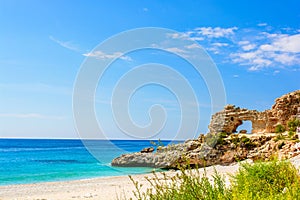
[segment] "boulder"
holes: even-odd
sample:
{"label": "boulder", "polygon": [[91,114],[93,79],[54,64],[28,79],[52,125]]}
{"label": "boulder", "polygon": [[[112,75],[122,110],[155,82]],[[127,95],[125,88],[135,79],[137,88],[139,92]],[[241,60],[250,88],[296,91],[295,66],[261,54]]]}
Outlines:
{"label": "boulder", "polygon": [[141,153],[151,153],[155,150],[154,149],[153,147],[148,147],[143,149],[142,148]]}

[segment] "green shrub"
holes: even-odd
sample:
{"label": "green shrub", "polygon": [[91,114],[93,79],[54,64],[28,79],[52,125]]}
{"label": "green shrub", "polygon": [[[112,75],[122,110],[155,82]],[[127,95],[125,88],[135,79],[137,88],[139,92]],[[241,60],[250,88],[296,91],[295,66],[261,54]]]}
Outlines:
{"label": "green shrub", "polygon": [[200,178],[199,172],[194,173],[190,170],[181,170],[181,174],[177,174],[175,177],[170,177],[163,173],[163,178],[159,177],[154,172],[154,179],[146,178],[152,187],[143,192],[141,190],[142,185],[135,181],[130,177],[134,184],[136,189],[134,192],[135,197],[139,200],[189,200],[213,200],[217,199],[224,200],[228,200],[232,199],[230,191],[226,188],[224,179],[216,172],[213,178],[213,184],[205,174]]}
{"label": "green shrub", "polygon": [[221,132],[217,134],[217,140],[216,144],[222,144],[220,145],[226,144],[226,141],[224,139],[228,137],[228,134],[225,132]]}
{"label": "green shrub", "polygon": [[298,126],[300,126],[300,120],[296,119],[295,119],[288,121],[289,132],[290,131],[295,132]]}
{"label": "green shrub", "polygon": [[232,193],[233,199],[299,199],[300,195],[300,189],[299,176],[296,169],[294,167],[290,162],[282,161],[277,161],[276,160],[266,163],[260,162],[253,165],[249,164],[243,164],[239,171],[237,175],[233,177],[232,186]]}
{"label": "green shrub", "polygon": [[246,143],[250,141],[250,139],[248,137],[244,136],[241,137],[241,142]]}
{"label": "green shrub", "polygon": [[285,140],[286,139],[284,135],[281,133],[280,133],[275,137],[274,141],[276,142],[280,140]]}
{"label": "green shrub", "polygon": [[276,125],[275,129],[275,133],[281,133],[285,132],[285,127],[283,125],[279,124],[277,125]]}
{"label": "green shrub", "polygon": [[139,200],[199,200],[213,200],[217,199],[224,200],[246,200],[250,199],[255,200],[271,200],[275,199],[280,200],[289,200],[300,199],[300,184],[298,172],[291,163],[286,161],[277,161],[275,160],[267,163],[261,162],[253,164],[242,164],[237,174],[232,176],[231,187],[226,187],[224,179],[215,171],[215,173],[212,177],[212,183],[205,173],[202,177],[197,170],[197,172],[189,170],[181,170],[181,172],[175,176],[171,177],[164,173],[162,173],[162,177],[160,177],[154,172],[154,179],[146,178],[151,186],[144,193],[141,189],[142,185],[135,181],[130,177],[135,186],[136,190],[134,192],[135,197]]}
{"label": "green shrub", "polygon": [[240,142],[240,137],[239,139],[238,135],[232,135],[231,142],[235,144],[236,145],[238,145]]}
{"label": "green shrub", "polygon": [[289,137],[292,138],[295,136],[296,132],[290,130],[288,133]]}

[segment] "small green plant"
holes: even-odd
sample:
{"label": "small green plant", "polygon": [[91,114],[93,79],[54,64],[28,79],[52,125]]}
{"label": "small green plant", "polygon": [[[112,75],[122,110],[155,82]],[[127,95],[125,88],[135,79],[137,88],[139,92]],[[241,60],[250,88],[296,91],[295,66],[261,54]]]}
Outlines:
{"label": "small green plant", "polygon": [[282,133],[278,133],[274,140],[276,142],[281,140],[285,140],[286,138]]}
{"label": "small green plant", "polygon": [[155,147],[159,147],[159,146],[163,147],[164,146],[163,142],[159,139],[158,138],[157,142],[153,141],[150,141],[150,145],[151,144]]}
{"label": "small green plant", "polygon": [[248,137],[244,136],[241,137],[241,142],[246,143],[250,141],[250,139]]}
{"label": "small green plant", "polygon": [[292,138],[295,136],[296,132],[292,131],[289,131],[288,134],[289,137]]}
{"label": "small green plant", "polygon": [[232,136],[231,141],[231,142],[235,144],[236,145],[238,145],[240,141],[240,137],[239,139],[238,135],[232,135],[231,138]]}
{"label": "small green plant", "polygon": [[289,121],[288,122],[289,131],[295,132],[298,126],[300,126],[300,120],[298,119],[294,119]]}
{"label": "small green plant", "polygon": [[276,125],[275,129],[275,133],[281,133],[285,132],[285,127],[283,125],[279,124],[277,125]]}
{"label": "small green plant", "polygon": [[285,142],[282,142],[278,144],[278,149],[282,149],[282,148],[285,144]]}

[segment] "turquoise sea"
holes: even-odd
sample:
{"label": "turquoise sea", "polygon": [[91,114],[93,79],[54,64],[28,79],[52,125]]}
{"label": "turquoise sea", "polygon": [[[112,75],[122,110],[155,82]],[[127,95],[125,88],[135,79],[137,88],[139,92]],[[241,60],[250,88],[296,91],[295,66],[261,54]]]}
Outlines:
{"label": "turquoise sea", "polygon": [[[83,142],[80,140],[73,140],[31,139],[0,139],[0,185],[20,184],[41,182],[58,181],[81,179],[87,178],[109,176],[114,176],[145,173],[151,172],[154,169],[148,168],[133,168],[113,167],[109,165],[112,159],[124,153],[140,151],[142,148],[151,146],[150,140],[90,140]],[[84,146],[87,142],[90,146],[94,146],[97,151],[97,160]],[[162,143],[167,144],[172,141],[162,141]]]}

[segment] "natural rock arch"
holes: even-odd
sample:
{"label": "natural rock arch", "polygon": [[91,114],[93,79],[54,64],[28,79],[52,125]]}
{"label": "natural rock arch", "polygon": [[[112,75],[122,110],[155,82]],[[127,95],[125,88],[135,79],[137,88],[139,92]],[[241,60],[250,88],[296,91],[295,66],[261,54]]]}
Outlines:
{"label": "natural rock arch", "polygon": [[237,127],[241,125],[242,121],[246,121],[248,120],[252,122],[252,133],[265,132],[274,132],[276,124],[281,124],[287,128],[287,124],[288,120],[298,117],[297,116],[298,107],[300,107],[300,90],[287,94],[275,100],[275,103],[272,107],[272,109],[261,112],[254,110],[250,110],[243,108],[236,107],[233,105],[229,105],[225,106],[223,110],[213,115],[209,127],[211,133],[223,132],[232,133],[236,131]]}

